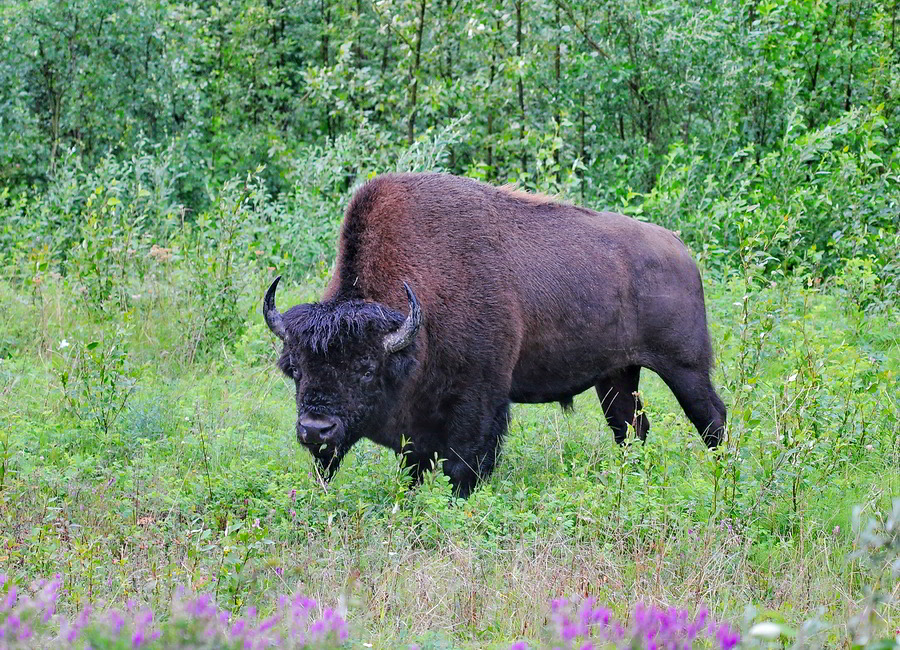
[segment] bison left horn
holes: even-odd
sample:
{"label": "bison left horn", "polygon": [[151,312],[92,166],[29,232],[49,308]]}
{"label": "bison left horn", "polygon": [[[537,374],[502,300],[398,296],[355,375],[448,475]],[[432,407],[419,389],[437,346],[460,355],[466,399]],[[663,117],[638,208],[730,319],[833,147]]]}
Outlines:
{"label": "bison left horn", "polygon": [[266,293],[263,305],[263,313],[266,323],[271,331],[280,339],[284,342],[286,335],[286,331],[282,315],[278,310],[275,303],[275,295],[277,286],[282,276],[278,276],[272,283]]}
{"label": "bison left horn", "polygon": [[407,317],[398,329],[388,334],[383,340],[384,347],[387,352],[392,353],[396,352],[408,346],[415,338],[422,321],[422,315],[420,306],[412,290],[405,281],[404,286],[407,295],[409,312]]}

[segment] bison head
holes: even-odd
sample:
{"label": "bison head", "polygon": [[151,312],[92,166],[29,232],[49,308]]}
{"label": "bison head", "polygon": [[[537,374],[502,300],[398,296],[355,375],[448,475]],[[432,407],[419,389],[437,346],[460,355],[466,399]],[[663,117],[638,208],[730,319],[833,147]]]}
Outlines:
{"label": "bison head", "polygon": [[379,435],[404,382],[415,366],[415,341],[422,319],[420,308],[412,289],[404,282],[408,303],[408,316],[377,302],[337,299],[295,306],[281,314],[275,304],[275,293],[280,277],[275,279],[265,295],[263,311],[267,326],[285,343],[277,366],[295,382],[297,411],[296,431],[298,442],[310,450],[319,462],[327,477],[331,476],[350,447],[364,435]]}

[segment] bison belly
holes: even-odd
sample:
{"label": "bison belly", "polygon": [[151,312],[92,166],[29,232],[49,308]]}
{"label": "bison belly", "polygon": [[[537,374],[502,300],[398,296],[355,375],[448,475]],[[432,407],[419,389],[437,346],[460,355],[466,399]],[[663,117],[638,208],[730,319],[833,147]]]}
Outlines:
{"label": "bison belly", "polygon": [[629,322],[626,314],[613,311],[581,310],[576,309],[563,313],[554,319],[545,317],[539,326],[530,328],[523,340],[513,372],[510,395],[511,401],[523,403],[564,402],[594,386],[608,372],[634,363],[633,355],[635,351],[634,324]]}
{"label": "bison belly", "polygon": [[667,231],[640,223],[632,240],[639,241],[644,236],[644,254],[634,260],[608,244],[593,250],[582,250],[574,265],[562,256],[546,257],[534,266],[541,271],[521,294],[521,314],[525,327],[512,375],[510,397],[512,401],[531,403],[558,401],[563,402],[627,368],[644,367],[655,370],[672,364],[709,369],[709,348],[702,291],[696,267],[683,245]]}

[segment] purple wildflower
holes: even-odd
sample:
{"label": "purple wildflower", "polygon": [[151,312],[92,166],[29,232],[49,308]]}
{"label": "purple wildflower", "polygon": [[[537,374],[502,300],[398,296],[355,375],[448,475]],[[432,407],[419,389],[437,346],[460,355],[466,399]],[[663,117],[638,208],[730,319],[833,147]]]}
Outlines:
{"label": "purple wildflower", "polygon": [[114,636],[118,636],[120,633],[125,623],[125,619],[118,610],[110,610],[109,615],[109,627]]}
{"label": "purple wildflower", "polygon": [[731,650],[740,642],[740,637],[738,633],[734,631],[726,624],[722,624],[718,629],[716,633],[716,639],[718,642],[721,650]]}
{"label": "purple wildflower", "polygon": [[230,633],[233,638],[239,637],[243,632],[246,626],[244,619],[240,619],[232,625]]}
{"label": "purple wildflower", "polygon": [[92,611],[90,607],[85,607],[78,615],[73,623],[64,623],[61,632],[61,637],[66,640],[69,644],[73,644],[76,640],[81,630],[89,623],[91,611]]}
{"label": "purple wildflower", "polygon": [[309,628],[309,634],[315,638],[322,638],[324,635],[326,629],[325,622],[321,620],[316,620]]}
{"label": "purple wildflower", "polygon": [[565,618],[560,627],[560,635],[563,640],[567,642],[573,641],[578,634],[578,629],[572,622]]}
{"label": "purple wildflower", "polygon": [[611,616],[611,611],[603,607],[601,607],[594,610],[592,616],[592,623],[600,623],[605,626],[607,626],[610,620]]}
{"label": "purple wildflower", "polygon": [[7,611],[12,609],[15,604],[17,600],[17,592],[15,584],[11,584],[5,600],[2,607],[0,607],[0,611]]}
{"label": "purple wildflower", "polygon": [[732,650],[740,641],[739,635],[726,624],[719,624],[709,618],[707,610],[701,608],[693,618],[687,610],[672,607],[664,608],[637,603],[632,611],[631,622],[627,627],[613,619],[611,612],[605,608],[596,606],[592,598],[586,598],[579,603],[557,598],[551,602],[552,615],[558,638],[566,649],[581,648],[590,650],[599,644],[605,646],[611,643],[618,647],[640,647],[646,650],[689,650],[703,631],[707,639],[721,650]]}
{"label": "purple wildflower", "polygon": [[274,615],[264,620],[259,626],[257,631],[261,633],[269,630],[275,627],[280,620],[280,616]]}
{"label": "purple wildflower", "polygon": [[307,613],[312,609],[316,607],[316,601],[305,596],[298,594],[295,598],[293,604],[295,609],[298,607]]}
{"label": "purple wildflower", "polygon": [[551,608],[552,612],[557,613],[568,605],[568,601],[565,598],[553,599],[551,603]]}
{"label": "purple wildflower", "polygon": [[33,631],[31,627],[27,622],[21,626],[21,629],[18,635],[18,641],[25,641],[31,638]]}
{"label": "purple wildflower", "polygon": [[152,623],[153,615],[150,610],[144,610],[135,618],[135,629],[132,638],[132,648],[139,648],[146,643],[152,640],[152,635],[147,635],[147,627]]}

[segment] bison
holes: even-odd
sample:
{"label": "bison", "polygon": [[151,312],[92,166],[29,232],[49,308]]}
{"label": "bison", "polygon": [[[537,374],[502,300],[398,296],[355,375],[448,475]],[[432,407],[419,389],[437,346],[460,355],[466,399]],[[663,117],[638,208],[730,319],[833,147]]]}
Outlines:
{"label": "bison", "polygon": [[700,274],[687,248],[675,234],[661,227],[618,214],[592,211],[543,196],[444,174],[410,173],[378,176],[361,187],[349,203],[341,229],[335,271],[320,302],[295,306],[281,314],[275,304],[277,277],[264,296],[263,311],[268,328],[285,343],[277,365],[296,384],[297,440],[314,455],[327,481],[352,445],[364,437],[404,455],[417,480],[438,456],[458,495],[468,496],[478,479],[490,475],[508,425],[510,403],[558,402],[571,407],[573,397],[594,386],[617,442],[624,443],[629,425],[643,441],[650,426],[637,393],[641,367],[661,375],[709,447],[720,443],[727,413],[710,380],[712,357]]}

